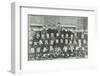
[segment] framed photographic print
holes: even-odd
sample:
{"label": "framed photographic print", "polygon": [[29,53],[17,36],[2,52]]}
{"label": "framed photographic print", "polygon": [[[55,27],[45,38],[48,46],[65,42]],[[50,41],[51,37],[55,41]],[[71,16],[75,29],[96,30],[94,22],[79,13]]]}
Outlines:
{"label": "framed photographic print", "polygon": [[67,7],[67,8],[47,7],[37,7],[33,5],[35,4],[19,3],[12,3],[12,12],[11,10],[12,16],[12,38],[11,65],[11,71],[14,73],[33,72],[43,72],[61,70],[67,70],[70,68],[89,68],[95,65],[94,64],[95,57],[94,56],[93,58],[95,46],[90,42],[94,42],[95,34],[94,25],[95,27],[95,18],[96,10],[92,8]]}

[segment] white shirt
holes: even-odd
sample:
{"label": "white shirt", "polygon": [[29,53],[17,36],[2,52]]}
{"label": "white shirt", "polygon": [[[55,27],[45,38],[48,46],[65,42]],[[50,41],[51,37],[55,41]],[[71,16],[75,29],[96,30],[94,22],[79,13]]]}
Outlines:
{"label": "white shirt", "polygon": [[51,44],[55,43],[54,42],[54,40],[51,40]]}
{"label": "white shirt", "polygon": [[33,48],[31,48],[31,53],[35,53],[35,49]]}
{"label": "white shirt", "polygon": [[39,44],[43,44],[43,41],[41,40],[39,40]]}
{"label": "white shirt", "polygon": [[48,44],[48,42],[49,41],[45,40],[45,44]]}
{"label": "white shirt", "polygon": [[39,54],[40,50],[40,47],[37,47],[37,51]]}
{"label": "white shirt", "polygon": [[43,49],[43,52],[46,52],[47,50],[47,48],[45,46]]}
{"label": "white shirt", "polygon": [[49,34],[46,34],[47,38],[49,38]]}
{"label": "white shirt", "polygon": [[60,39],[60,42],[63,43],[63,39]]}
{"label": "white shirt", "polygon": [[56,35],[58,38],[59,34],[59,33],[57,33]]}
{"label": "white shirt", "polygon": [[67,51],[67,47],[65,45],[63,49],[66,53]]}

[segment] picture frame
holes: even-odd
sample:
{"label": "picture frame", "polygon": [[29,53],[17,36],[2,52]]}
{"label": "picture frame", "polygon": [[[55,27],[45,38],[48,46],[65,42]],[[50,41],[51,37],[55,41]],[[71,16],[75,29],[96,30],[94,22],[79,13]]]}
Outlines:
{"label": "picture frame", "polygon": [[[84,68],[88,69],[95,66],[95,57],[93,57],[93,52],[95,48],[95,45],[91,44],[91,41],[94,42],[95,33],[95,29],[94,29],[96,22],[96,10],[95,8],[81,7],[74,7],[68,6],[67,8],[63,8],[51,7],[34,6],[34,4],[26,3],[15,2],[11,4],[11,69],[12,73],[16,73],[37,72],[57,71],[58,70],[65,70],[79,68]],[[33,62],[31,58],[30,61],[28,56],[31,56],[28,54],[29,50],[28,48],[30,47],[28,41],[29,43],[28,37],[29,39],[29,29],[30,29],[29,25],[31,25],[30,18],[28,17],[32,16],[34,19],[34,16],[38,17],[39,15],[39,18],[43,16],[43,18],[47,18],[47,16],[53,16],[54,19],[47,23],[52,23],[55,19],[61,18],[63,19],[62,15],[63,16],[69,16],[68,18],[71,18],[70,16],[72,16],[71,20],[77,17],[77,18],[87,20],[83,18],[87,17],[88,18],[87,22],[88,38],[88,58],[84,59],[69,59],[62,59],[44,60],[33,60]],[[72,25],[74,24],[68,26],[74,27],[76,27]],[[37,26],[39,25],[34,24]],[[66,26],[69,28],[71,27]],[[49,21],[50,18],[48,18]],[[76,20],[71,21],[72,22]],[[50,26],[50,27],[54,28],[51,26]],[[47,28],[49,27],[48,25]],[[81,22],[80,24],[82,24]],[[55,16],[57,17],[54,17]],[[63,26],[64,28],[64,25]]]}

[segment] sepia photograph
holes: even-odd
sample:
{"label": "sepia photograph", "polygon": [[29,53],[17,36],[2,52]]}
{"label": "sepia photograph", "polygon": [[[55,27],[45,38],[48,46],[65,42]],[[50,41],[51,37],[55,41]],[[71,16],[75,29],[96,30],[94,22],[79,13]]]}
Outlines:
{"label": "sepia photograph", "polygon": [[45,60],[62,59],[75,59],[88,58],[88,17],[76,16],[64,16],[48,15],[36,15],[28,14],[28,61],[37,60]]}

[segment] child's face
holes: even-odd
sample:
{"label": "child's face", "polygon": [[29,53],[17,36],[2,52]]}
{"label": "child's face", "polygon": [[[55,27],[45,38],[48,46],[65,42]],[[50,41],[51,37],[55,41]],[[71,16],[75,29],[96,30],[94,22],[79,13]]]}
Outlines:
{"label": "child's face", "polygon": [[81,40],[79,38],[78,42],[81,43]]}
{"label": "child's face", "polygon": [[51,34],[52,38],[54,35],[52,32]]}
{"label": "child's face", "polygon": [[58,36],[59,36],[59,33],[55,34]]}
{"label": "child's face", "polygon": [[64,36],[64,34],[61,34],[62,39]]}
{"label": "child's face", "polygon": [[46,34],[48,38],[49,38],[49,34]]}
{"label": "child's face", "polygon": [[68,41],[67,38],[65,42],[66,42],[67,45]]}
{"label": "child's face", "polygon": [[68,37],[68,34],[66,34],[66,37]]}
{"label": "child's face", "polygon": [[73,41],[70,41],[70,45],[72,42]]}
{"label": "child's face", "polygon": [[73,38],[73,35],[71,35],[71,38]]}
{"label": "child's face", "polygon": [[86,44],[86,40],[83,40],[83,43]]}
{"label": "child's face", "polygon": [[63,43],[63,40],[61,38],[60,42]]}
{"label": "child's face", "polygon": [[44,34],[42,34],[42,38],[44,38]]}
{"label": "child's face", "polygon": [[57,39],[56,42],[57,43],[60,41]]}

